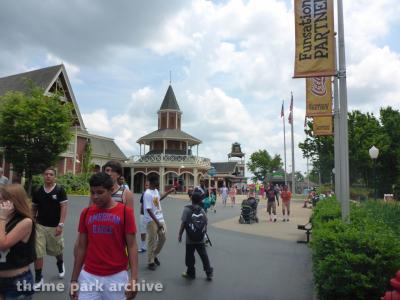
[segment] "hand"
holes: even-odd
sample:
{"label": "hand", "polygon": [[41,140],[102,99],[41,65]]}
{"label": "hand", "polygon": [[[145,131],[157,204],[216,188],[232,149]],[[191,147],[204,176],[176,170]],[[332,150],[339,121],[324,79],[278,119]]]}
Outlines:
{"label": "hand", "polygon": [[79,283],[75,281],[74,281],[70,283],[70,299],[73,300],[78,300]]}
{"label": "hand", "polygon": [[179,235],[178,238],[179,243],[183,242],[182,241],[182,235]]}
{"label": "hand", "polygon": [[55,230],[55,236],[58,236],[62,234],[63,230],[64,229],[60,226],[57,226]]}
{"label": "hand", "polygon": [[164,229],[163,225],[159,224],[158,227],[158,231],[163,231]]}
{"label": "hand", "polygon": [[138,280],[131,280],[131,282],[127,284],[125,291],[126,300],[134,299],[136,297],[137,293],[136,287],[135,285],[137,281]]}
{"label": "hand", "polygon": [[0,203],[0,219],[6,220],[14,211],[14,206],[12,202],[8,201],[5,201]]}

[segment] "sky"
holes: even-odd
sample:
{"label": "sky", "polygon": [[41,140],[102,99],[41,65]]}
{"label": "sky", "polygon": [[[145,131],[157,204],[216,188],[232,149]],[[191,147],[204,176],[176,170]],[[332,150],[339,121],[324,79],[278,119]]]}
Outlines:
{"label": "sky", "polygon": [[[294,68],[294,27],[293,0],[234,0],[216,1],[194,0],[151,0],[141,1],[119,0],[20,1],[4,0],[0,4],[0,77],[63,63],[66,68],[85,125],[89,132],[113,138],[126,156],[139,155],[139,146],[136,142],[140,137],[157,129],[157,114],[171,79],[176,98],[183,113],[182,130],[200,139],[199,155],[215,161],[226,161],[232,142],[240,142],[247,158],[255,151],[265,148],[271,156],[278,154],[283,158],[283,124],[280,116],[282,101],[285,100],[285,111],[288,172],[291,172],[290,128],[287,121],[291,90],[294,96],[294,135],[296,170],[306,171],[306,162],[297,144],[304,141],[305,79],[292,79]],[[398,110],[400,103],[400,2],[396,0],[343,1],[349,111],[356,109],[378,115],[380,107],[391,106]]]}

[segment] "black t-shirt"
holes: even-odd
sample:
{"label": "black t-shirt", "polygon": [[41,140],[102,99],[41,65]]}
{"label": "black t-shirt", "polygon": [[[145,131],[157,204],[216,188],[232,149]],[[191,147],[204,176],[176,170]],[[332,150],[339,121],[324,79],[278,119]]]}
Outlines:
{"label": "black t-shirt", "polygon": [[[0,271],[15,269],[27,266],[33,262],[36,256],[35,249],[35,229],[33,224],[32,229],[29,239],[26,243],[21,240],[11,247],[0,252]],[[14,227],[25,218],[17,214],[6,224],[6,233],[11,232]]]}
{"label": "black t-shirt", "polygon": [[60,221],[61,204],[68,201],[66,193],[63,187],[56,185],[50,193],[46,193],[43,186],[42,186],[33,193],[32,202],[36,206],[37,210],[37,222],[43,226],[52,227],[57,227]]}

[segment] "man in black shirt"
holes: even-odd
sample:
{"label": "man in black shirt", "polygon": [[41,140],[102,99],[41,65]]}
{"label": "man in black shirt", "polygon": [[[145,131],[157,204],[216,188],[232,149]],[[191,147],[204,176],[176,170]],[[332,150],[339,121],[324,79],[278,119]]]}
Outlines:
{"label": "man in black shirt", "polygon": [[59,274],[59,278],[64,278],[65,272],[65,267],[63,261],[63,251],[64,247],[63,234],[64,222],[66,217],[68,200],[65,190],[60,186],[56,184],[56,170],[53,168],[48,168],[43,172],[44,184],[33,193],[32,201],[33,217],[36,218],[36,247],[35,276],[35,289],[39,290],[43,284],[42,272],[44,255],[47,254],[56,257]]}

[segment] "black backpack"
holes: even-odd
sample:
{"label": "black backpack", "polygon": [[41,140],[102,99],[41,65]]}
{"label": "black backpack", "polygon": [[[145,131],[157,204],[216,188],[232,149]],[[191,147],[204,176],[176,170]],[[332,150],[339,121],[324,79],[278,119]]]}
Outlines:
{"label": "black backpack", "polygon": [[204,241],[203,240],[206,232],[207,218],[203,209],[199,206],[191,206],[192,211],[185,225],[185,229],[191,241],[198,242]]}

